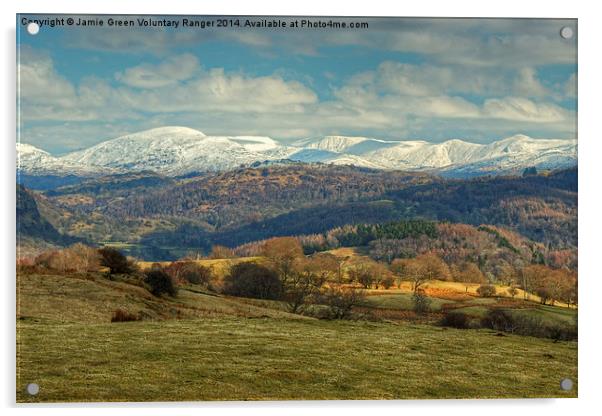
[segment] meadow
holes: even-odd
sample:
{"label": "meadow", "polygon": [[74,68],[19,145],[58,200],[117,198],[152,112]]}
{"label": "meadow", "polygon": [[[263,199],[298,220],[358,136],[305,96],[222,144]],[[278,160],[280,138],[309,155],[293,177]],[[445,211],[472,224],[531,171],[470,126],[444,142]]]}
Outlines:
{"label": "meadow", "polygon": [[[565,376],[577,381],[577,343],[509,334],[485,329],[458,330],[405,319],[379,319],[350,321],[322,320],[287,312],[274,301],[254,301],[215,294],[194,286],[181,288],[177,297],[154,297],[142,288],[121,280],[107,280],[102,273],[69,276],[18,274],[17,369],[17,398],[18,402],[253,400],[474,398],[523,397],[577,397],[577,385],[569,392],[560,391],[559,380]],[[394,288],[387,295],[378,290],[366,298],[366,306],[376,311],[380,308],[405,310],[407,295]],[[144,320],[134,322],[110,323],[111,315],[117,307],[140,313]],[[534,306],[523,310],[533,313],[574,316],[574,310],[550,306],[544,307],[528,302]],[[474,297],[474,307],[488,307],[501,300]],[[40,394],[29,397],[24,387],[31,382],[40,384]],[[445,305],[450,299],[433,298],[434,304]]]}

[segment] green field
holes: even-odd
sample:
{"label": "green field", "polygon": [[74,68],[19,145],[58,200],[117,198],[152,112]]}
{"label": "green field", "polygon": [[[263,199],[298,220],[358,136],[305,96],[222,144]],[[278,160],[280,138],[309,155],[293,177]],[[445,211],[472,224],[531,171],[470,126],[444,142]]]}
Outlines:
{"label": "green field", "polygon": [[[500,337],[489,331],[466,331],[423,326],[308,320],[229,318],[111,324],[65,324],[28,320],[19,323],[18,353],[20,370],[17,379],[18,401],[119,401],[325,399],[404,399],[417,398],[574,397],[577,391],[561,392],[558,381],[564,376],[577,380],[577,344],[516,336]],[[32,400],[22,392],[28,382],[36,382],[42,387],[39,396]]]}
{"label": "green field", "polygon": [[[18,278],[19,295],[17,333],[17,398],[18,402],[224,400],[481,398],[510,397],[576,397],[577,389],[567,392],[560,390],[558,381],[565,376],[577,381],[577,343],[498,333],[487,330],[456,330],[409,322],[327,321],[289,314],[266,303],[254,302],[191,290],[181,290],[177,298],[155,298],[138,286],[107,280],[100,276],[59,276],[23,275]],[[145,315],[143,322],[110,323],[111,314],[117,307]],[[23,390],[33,381],[42,387],[38,396],[30,397]]]}

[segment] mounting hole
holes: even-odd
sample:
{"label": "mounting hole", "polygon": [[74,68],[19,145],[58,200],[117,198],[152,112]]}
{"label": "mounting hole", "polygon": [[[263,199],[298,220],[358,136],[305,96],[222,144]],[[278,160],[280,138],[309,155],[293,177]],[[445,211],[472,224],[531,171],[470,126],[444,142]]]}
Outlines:
{"label": "mounting hole", "polygon": [[36,383],[31,383],[26,386],[26,390],[28,394],[34,396],[38,394],[40,389],[39,385]]}
{"label": "mounting hole", "polygon": [[31,35],[35,35],[39,33],[40,27],[37,23],[33,22],[30,22],[27,26],[27,32]]}
{"label": "mounting hole", "polygon": [[561,380],[560,385],[561,389],[565,391],[569,391],[572,390],[573,386],[573,384],[572,380],[568,378],[565,378]]}
{"label": "mounting hole", "polygon": [[560,34],[562,38],[567,39],[571,39],[573,36],[574,35],[573,30],[571,27],[565,26],[560,30]]}

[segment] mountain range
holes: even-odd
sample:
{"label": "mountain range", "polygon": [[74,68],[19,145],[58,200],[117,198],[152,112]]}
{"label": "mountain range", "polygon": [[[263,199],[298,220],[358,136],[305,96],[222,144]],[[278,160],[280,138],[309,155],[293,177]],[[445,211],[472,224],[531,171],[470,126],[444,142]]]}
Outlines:
{"label": "mountain range", "polygon": [[438,143],[419,140],[386,140],[364,137],[330,136],[304,139],[288,144],[284,144],[268,137],[258,136],[208,136],[200,131],[185,127],[168,127],[157,128],[123,136],[103,142],[86,149],[59,156],[54,156],[31,145],[22,143],[17,143],[18,171],[23,175],[93,176],[117,173],[153,171],[162,175],[175,177],[197,173],[226,171],[259,163],[275,164],[293,161],[297,162],[348,165],[385,170],[425,171],[451,177],[468,177],[489,174],[516,173],[527,167],[546,169],[566,168],[577,164],[577,140],[534,139],[524,135],[517,135],[487,144],[478,144],[456,139]]}

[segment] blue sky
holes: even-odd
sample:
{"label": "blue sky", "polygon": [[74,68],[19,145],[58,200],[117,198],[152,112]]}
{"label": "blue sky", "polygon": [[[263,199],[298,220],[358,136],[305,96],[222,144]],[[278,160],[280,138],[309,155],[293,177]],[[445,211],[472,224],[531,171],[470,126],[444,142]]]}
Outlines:
{"label": "blue sky", "polygon": [[[577,30],[575,20],[491,19],[463,19],[339,18],[343,21],[368,22],[369,29],[246,29],[242,28],[178,29],[43,27],[36,36],[28,35],[19,18],[17,23],[19,55],[20,140],[59,155],[118,136],[159,126],[182,125],[215,135],[266,135],[284,142],[305,137],[334,134],[395,139],[422,139],[437,142],[453,138],[483,143],[520,133],[539,138],[576,138],[576,36],[565,40],[558,34],[565,25]],[[58,17],[25,15],[30,18]]]}

